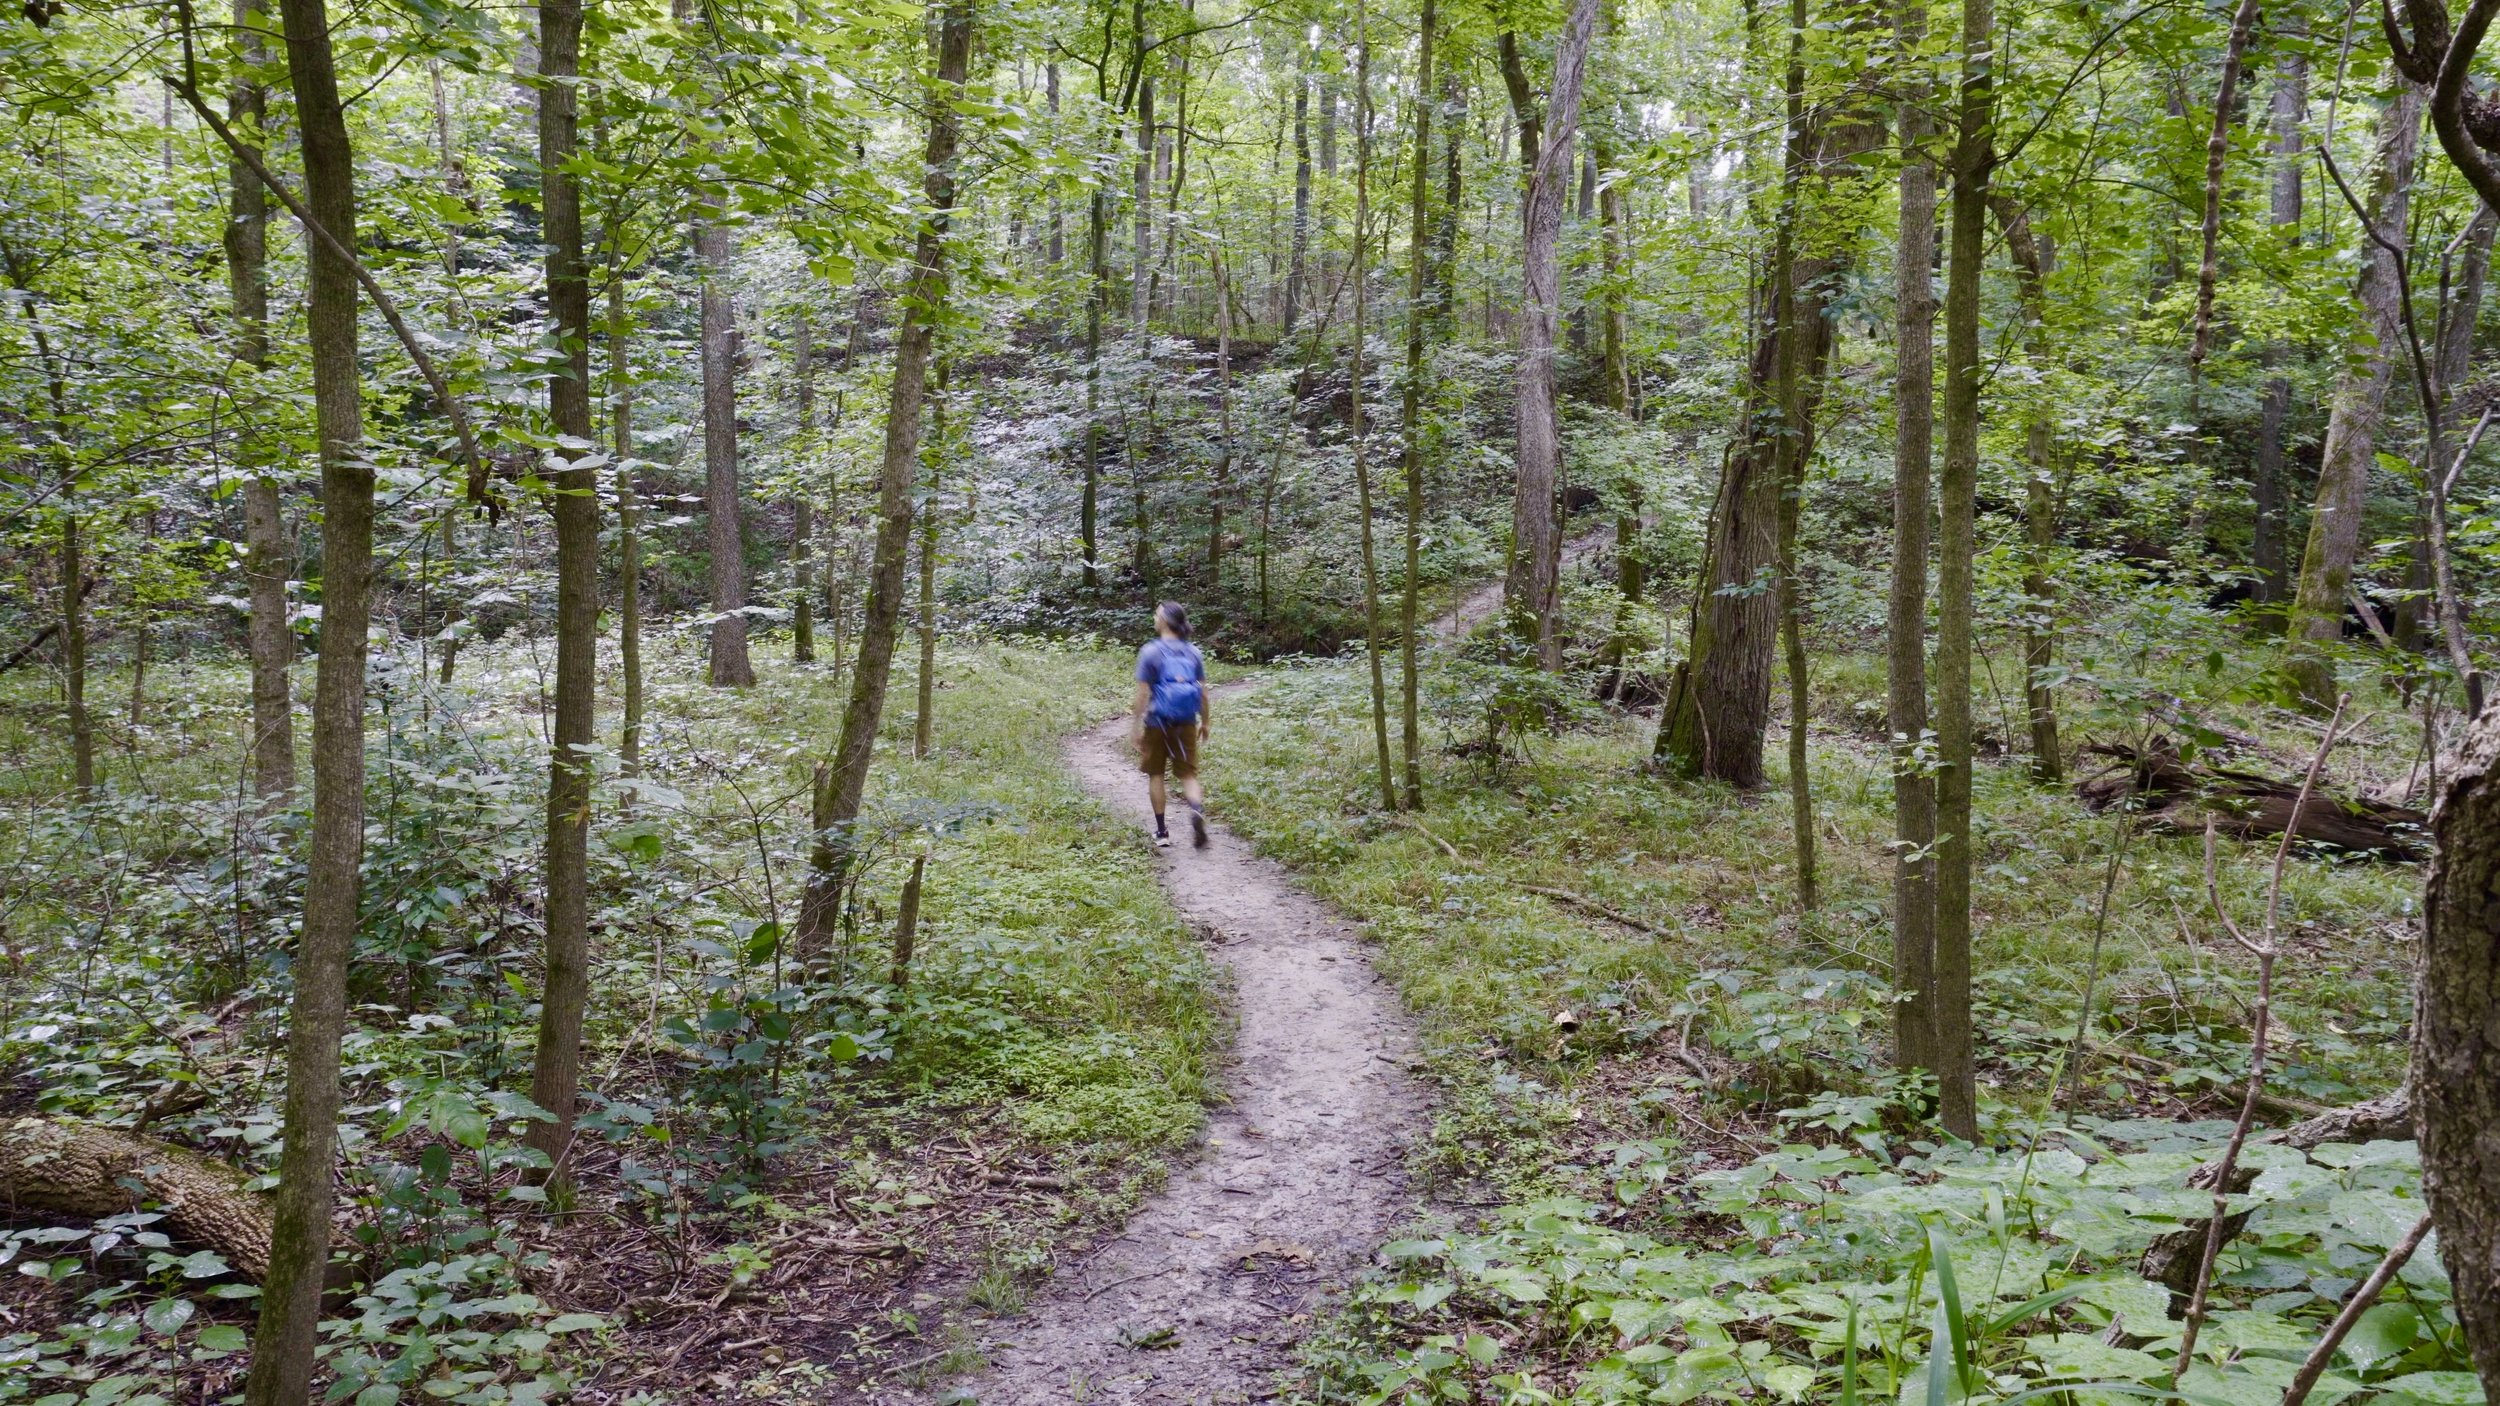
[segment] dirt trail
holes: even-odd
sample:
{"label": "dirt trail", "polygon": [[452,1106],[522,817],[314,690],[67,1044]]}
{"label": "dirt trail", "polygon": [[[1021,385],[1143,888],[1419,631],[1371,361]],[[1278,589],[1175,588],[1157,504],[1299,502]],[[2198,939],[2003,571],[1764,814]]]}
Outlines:
{"label": "dirt trail", "polygon": [[[1276,1372],[1290,1366],[1309,1314],[1326,1293],[1347,1283],[1410,1203],[1402,1172],[1405,1149],[1420,1127],[1425,1101],[1405,1073],[1411,1032],[1394,992],[1370,971],[1354,929],[1294,885],[1287,872],[1217,825],[1208,849],[1190,849],[1175,798],[1176,847],[1158,856],[1164,883],[1181,915],[1206,928],[1235,981],[1239,1033],[1225,1081],[1229,1099],[1212,1112],[1201,1153],[1090,1259],[1065,1267],[1026,1315],[993,1323],[988,1370],[964,1384],[982,1406],[1038,1406],[1077,1402],[1220,1403],[1266,1400]],[[1151,813],[1121,718],[1074,737],[1065,749],[1072,771],[1116,816],[1144,827]]]}
{"label": "dirt trail", "polygon": [[[966,1392],[982,1406],[1037,1406],[1112,1402],[1207,1405],[1267,1400],[1323,1297],[1346,1284],[1412,1203],[1403,1178],[1404,1151],[1421,1129],[1426,1100],[1406,1074],[1413,1032],[1393,991],[1370,970],[1355,930],[1220,825],[1206,850],[1190,849],[1177,798],[1172,805],[1177,846],[1158,857],[1163,883],[1180,914],[1209,932],[1235,983],[1239,1032],[1225,1081],[1228,1099],[1212,1113],[1202,1148],[1115,1238],[1084,1260],[1065,1266],[1027,1314],[991,1323],[985,1371],[928,1399]],[[1116,816],[1145,828],[1151,815],[1123,716],[1071,738],[1064,750],[1070,769]],[[1499,608],[1499,582],[1475,590],[1430,625],[1439,641],[1463,635]],[[1565,564],[1577,563],[1612,541],[1603,528],[1565,543]],[[1222,713],[1217,708],[1215,786],[1221,792]]]}

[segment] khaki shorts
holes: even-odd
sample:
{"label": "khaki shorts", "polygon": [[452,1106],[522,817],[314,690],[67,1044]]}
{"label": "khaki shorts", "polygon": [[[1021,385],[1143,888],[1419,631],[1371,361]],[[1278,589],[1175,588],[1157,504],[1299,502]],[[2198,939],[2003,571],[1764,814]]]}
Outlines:
{"label": "khaki shorts", "polygon": [[1193,720],[1187,723],[1168,727],[1152,723],[1144,725],[1140,747],[1140,769],[1149,776],[1161,776],[1167,767],[1176,779],[1189,780],[1197,774],[1199,740],[1199,723]]}

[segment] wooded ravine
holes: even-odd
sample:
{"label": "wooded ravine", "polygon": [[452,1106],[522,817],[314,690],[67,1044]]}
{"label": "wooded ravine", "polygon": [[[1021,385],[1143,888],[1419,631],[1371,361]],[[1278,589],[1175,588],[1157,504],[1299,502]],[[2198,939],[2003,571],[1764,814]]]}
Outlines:
{"label": "wooded ravine", "polygon": [[2500,638],[2500,320],[2486,293],[2500,220],[2500,0],[1889,0],[938,0],[536,0],[25,1],[0,36],[0,1404],[1547,1402],[2472,1406],[2500,1395]]}

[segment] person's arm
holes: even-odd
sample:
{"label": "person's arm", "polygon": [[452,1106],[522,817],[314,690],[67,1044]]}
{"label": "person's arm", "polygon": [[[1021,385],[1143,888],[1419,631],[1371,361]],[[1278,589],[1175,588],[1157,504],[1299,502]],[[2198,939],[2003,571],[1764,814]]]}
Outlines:
{"label": "person's arm", "polygon": [[1132,705],[1132,739],[1142,739],[1145,723],[1145,717],[1152,700],[1151,686],[1142,679],[1136,683]]}
{"label": "person's arm", "polygon": [[1208,682],[1202,658],[1198,661],[1197,672],[1200,691],[1200,741],[1204,741],[1209,737],[1211,729],[1212,689]]}

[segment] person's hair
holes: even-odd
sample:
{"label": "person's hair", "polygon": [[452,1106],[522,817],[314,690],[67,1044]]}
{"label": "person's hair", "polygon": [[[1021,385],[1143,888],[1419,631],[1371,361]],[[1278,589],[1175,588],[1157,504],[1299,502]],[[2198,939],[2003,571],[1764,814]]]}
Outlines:
{"label": "person's hair", "polygon": [[1191,630],[1184,607],[1177,602],[1165,601],[1156,606],[1157,616],[1165,623],[1175,636],[1185,641],[1191,637]]}

